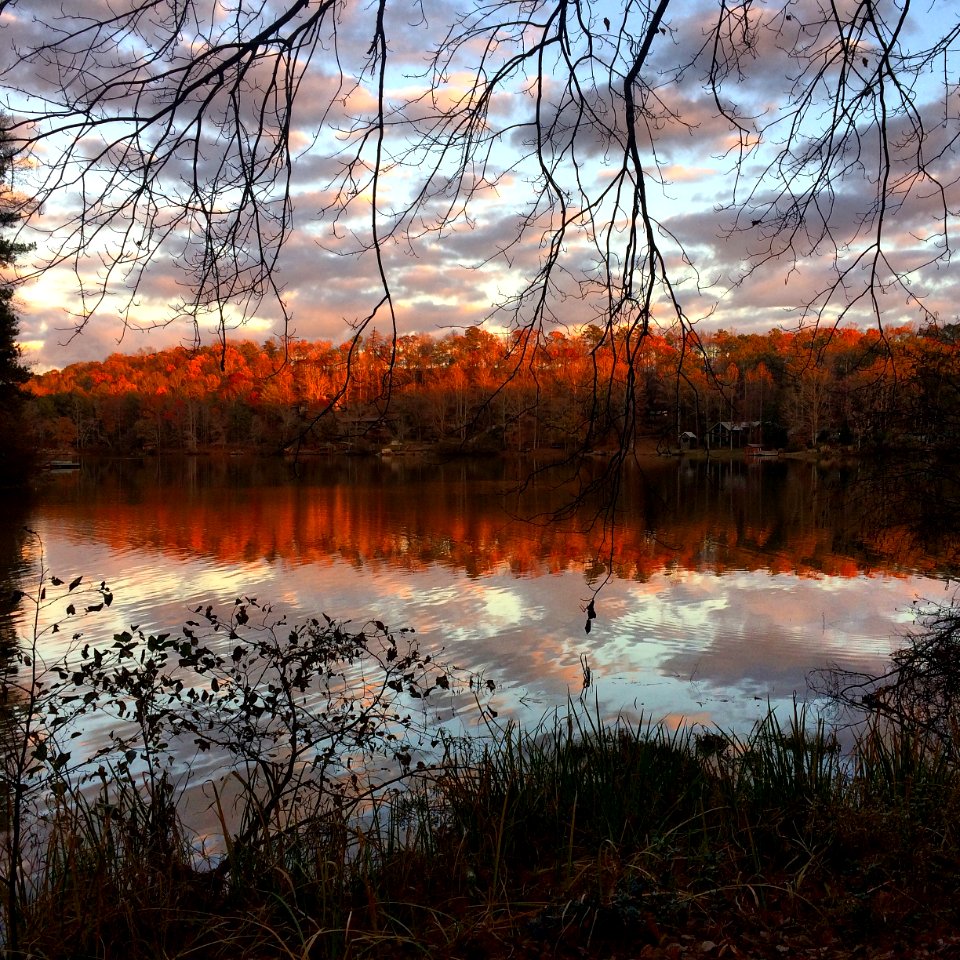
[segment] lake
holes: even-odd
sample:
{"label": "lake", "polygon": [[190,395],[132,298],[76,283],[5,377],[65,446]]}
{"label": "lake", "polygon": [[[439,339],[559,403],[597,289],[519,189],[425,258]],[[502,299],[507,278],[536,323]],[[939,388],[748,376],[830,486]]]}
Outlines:
{"label": "lake", "polygon": [[[421,645],[494,682],[498,713],[530,724],[584,689],[584,664],[590,670],[590,693],[604,713],[742,729],[767,709],[807,696],[807,673],[834,662],[850,669],[878,669],[913,620],[912,605],[918,598],[945,599],[957,557],[955,541],[918,532],[891,500],[877,495],[876,473],[864,466],[825,469],[799,461],[661,459],[629,467],[612,530],[589,501],[558,519],[574,488],[544,475],[517,489],[535,465],[528,461],[456,461],[434,464],[406,458],[308,460],[295,472],[283,461],[198,457],[84,463],[83,470],[50,475],[21,514],[39,535],[47,568],[64,579],[106,580],[115,594],[114,605],[83,625],[91,643],[138,623],[145,631],[177,630],[199,604],[230,604],[243,594],[270,602],[294,618],[322,613],[358,624],[371,619],[416,629]],[[7,529],[3,554],[7,580],[19,578],[28,592],[39,552],[29,542],[21,559]],[[597,616],[587,634],[585,608],[593,597]]]}

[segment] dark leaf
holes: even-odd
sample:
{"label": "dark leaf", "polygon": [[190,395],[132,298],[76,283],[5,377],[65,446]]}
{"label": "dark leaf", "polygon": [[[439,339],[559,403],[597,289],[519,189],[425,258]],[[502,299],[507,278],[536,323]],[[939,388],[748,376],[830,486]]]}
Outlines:
{"label": "dark leaf", "polygon": [[68,591],[71,592],[82,582],[82,576],[79,576],[72,581],[71,581],[68,587]]}

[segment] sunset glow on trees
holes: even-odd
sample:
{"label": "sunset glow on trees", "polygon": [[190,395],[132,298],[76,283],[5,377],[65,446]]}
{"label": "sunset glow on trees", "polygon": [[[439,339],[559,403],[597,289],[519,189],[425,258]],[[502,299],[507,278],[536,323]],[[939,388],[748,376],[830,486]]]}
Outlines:
{"label": "sunset glow on trees", "polygon": [[[391,390],[383,391],[390,349],[377,334],[355,346],[297,341],[289,345],[289,361],[278,368],[276,343],[228,342],[226,370],[221,369],[222,348],[174,349],[153,354],[113,355],[102,363],[75,364],[34,379],[29,388],[35,398],[32,421],[42,443],[117,452],[147,449],[189,450],[232,446],[269,452],[337,443],[375,451],[389,444],[446,444],[451,450],[525,452],[538,449],[620,451],[629,428],[616,416],[630,371],[637,373],[637,422],[629,427],[647,450],[676,451],[681,433],[693,434],[699,447],[711,445],[711,430],[720,422],[753,424],[750,440],[772,448],[806,449],[824,444],[865,452],[880,447],[944,449],[960,435],[960,341],[947,330],[834,331],[703,336],[703,351],[684,353],[677,338],[650,334],[636,353],[625,340],[599,345],[590,330],[578,337],[557,332],[523,348],[541,353],[540,374],[516,365],[517,339],[474,330],[437,339],[421,336],[401,337]],[[608,385],[610,404],[601,409],[595,394],[595,375]]]}

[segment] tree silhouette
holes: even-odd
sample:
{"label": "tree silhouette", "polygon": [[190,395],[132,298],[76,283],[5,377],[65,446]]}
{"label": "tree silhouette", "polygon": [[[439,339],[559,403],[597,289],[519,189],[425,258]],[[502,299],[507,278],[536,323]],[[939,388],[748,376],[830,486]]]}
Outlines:
{"label": "tree silhouette", "polygon": [[[284,252],[306,234],[317,241],[317,257],[344,257],[370,280],[352,300],[355,343],[374,327],[387,332],[387,365],[395,369],[397,336],[408,325],[411,255],[425,263],[464,230],[475,234],[474,266],[489,288],[503,278],[486,315],[519,333],[503,378],[527,369],[534,382],[548,357],[543,342],[555,324],[594,325],[604,363],[595,365],[591,417],[629,450],[645,381],[636,361],[650,330],[672,331],[688,350],[697,348],[696,321],[709,312],[709,290],[735,289],[762,270],[785,276],[817,267],[797,304],[799,320],[833,325],[872,316],[879,325],[892,304],[929,320],[917,276],[950,260],[956,188],[958,17],[901,0],[676,3],[631,0],[619,9],[596,0],[493,0],[458,9],[421,0],[360,6],[327,0],[267,0],[254,4],[151,0],[105,3],[10,0],[2,10],[15,26],[16,59],[4,73],[14,139],[36,162],[36,186],[22,211],[45,228],[46,267],[70,265],[78,277],[78,331],[103,307],[134,323],[144,298],[166,298],[168,313],[151,324],[189,318],[199,341],[202,323],[213,317],[221,338],[251,317],[273,316],[283,334],[295,323],[295,288],[285,288]],[[714,223],[695,225],[672,217],[667,151],[706,135],[722,135],[726,196]],[[723,280],[696,238],[716,230],[739,254],[737,269]],[[522,181],[516,207],[505,213],[490,204]],[[329,265],[331,300],[342,279]]]}
{"label": "tree silhouette", "polygon": [[[21,387],[30,379],[30,372],[22,363],[18,342],[19,326],[14,304],[14,285],[6,276],[0,286],[0,446],[5,451],[0,461],[0,484],[20,483],[29,473],[33,458],[29,453],[29,440],[24,434],[20,414],[23,408],[24,396]],[[7,273],[17,258],[28,250],[27,246],[11,239],[7,232],[17,224],[18,218],[9,185],[14,156],[3,130],[0,128],[0,232],[0,265]]]}

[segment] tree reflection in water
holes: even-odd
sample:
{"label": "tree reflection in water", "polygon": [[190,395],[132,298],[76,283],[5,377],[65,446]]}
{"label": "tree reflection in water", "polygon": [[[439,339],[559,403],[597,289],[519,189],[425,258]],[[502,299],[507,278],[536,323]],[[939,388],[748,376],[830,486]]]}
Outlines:
{"label": "tree reflection in water", "polygon": [[[293,616],[321,614],[362,622],[369,617],[416,628],[421,638],[494,677],[529,715],[538,714],[581,688],[583,654],[593,670],[594,691],[608,699],[609,710],[630,709],[707,721],[749,722],[765,704],[803,694],[807,672],[827,659],[872,667],[886,657],[915,594],[931,592],[928,580],[956,570],[957,536],[946,524],[918,526],[865,464],[824,468],[796,461],[650,460],[628,474],[612,541],[596,524],[591,505],[563,519],[530,523],[516,517],[550,518],[569,498],[570,490],[535,480],[518,493],[518,482],[530,475],[528,462],[329,459],[306,462],[297,480],[283,462],[209,458],[94,463],[46,488],[33,514],[59,569],[82,569],[110,581],[120,598],[111,628],[169,629],[192,603],[222,602],[247,593],[289,607]],[[585,635],[583,609],[603,582],[590,635]],[[915,485],[910,490],[915,507],[925,503]]]}

